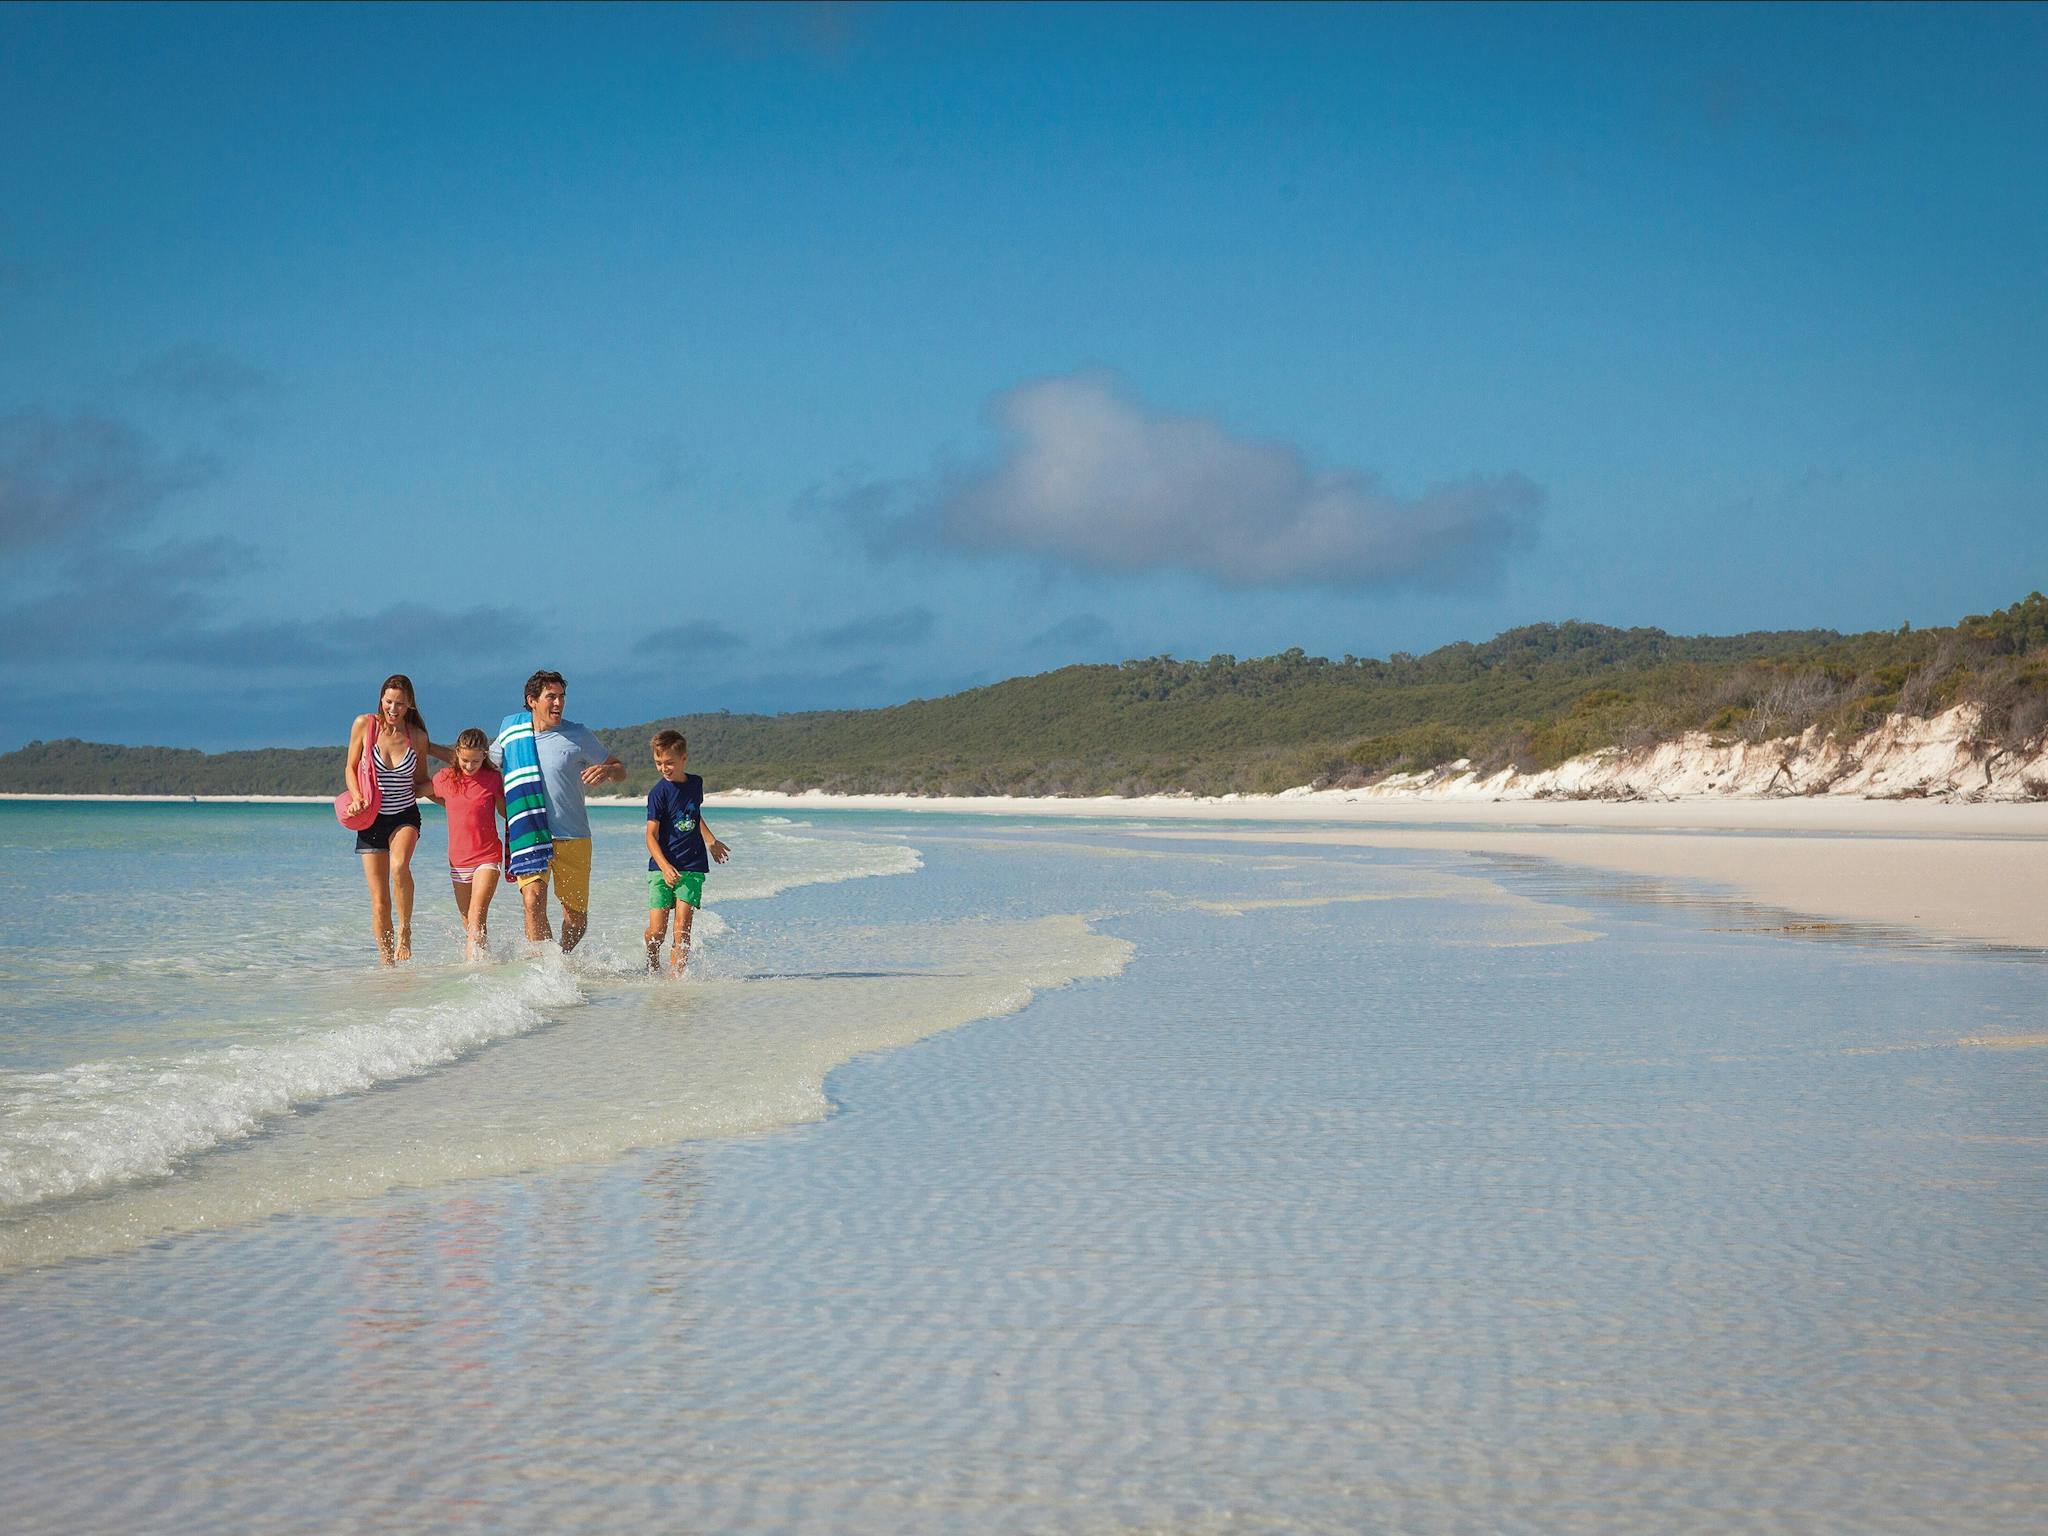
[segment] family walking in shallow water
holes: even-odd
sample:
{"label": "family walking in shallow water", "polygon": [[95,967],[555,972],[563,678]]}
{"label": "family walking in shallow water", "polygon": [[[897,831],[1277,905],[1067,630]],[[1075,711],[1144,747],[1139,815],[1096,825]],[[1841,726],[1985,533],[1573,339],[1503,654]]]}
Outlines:
{"label": "family walking in shallow water", "polygon": [[[559,672],[542,670],[526,680],[523,709],[507,716],[494,739],[476,726],[462,730],[451,747],[431,741],[409,677],[393,674],[380,689],[378,708],[353,722],[335,814],[357,834],[380,959],[387,965],[411,959],[415,887],[410,864],[422,830],[419,800],[432,800],[447,812],[449,873],[469,960],[487,954],[489,905],[506,873],[519,885],[527,941],[553,940],[548,901],[550,885],[560,905],[560,944],[564,953],[575,950],[588,928],[593,845],[585,791],[626,777],[624,765],[587,726],[565,719],[566,682]],[[659,969],[661,944],[674,926],[670,968],[679,976],[688,965],[694,912],[701,906],[703,881],[712,861],[724,863],[730,852],[702,820],[703,779],[685,771],[688,744],[678,732],[662,731],[651,741],[657,777],[647,805],[649,916],[646,938],[649,969]],[[448,765],[429,775],[429,757]]]}

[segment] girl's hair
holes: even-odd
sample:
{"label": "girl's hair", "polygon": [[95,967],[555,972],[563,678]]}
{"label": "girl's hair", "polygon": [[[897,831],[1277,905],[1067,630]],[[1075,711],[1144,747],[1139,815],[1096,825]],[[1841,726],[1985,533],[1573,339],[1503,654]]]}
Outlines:
{"label": "girl's hair", "polygon": [[463,730],[457,737],[455,745],[458,750],[486,750],[489,745],[489,739],[481,728],[471,727]]}
{"label": "girl's hair", "polygon": [[426,729],[417,705],[415,689],[409,677],[402,674],[394,674],[387,678],[378,691],[378,713],[381,717],[383,694],[396,688],[404,693],[408,706],[407,720],[410,725],[424,733]]}

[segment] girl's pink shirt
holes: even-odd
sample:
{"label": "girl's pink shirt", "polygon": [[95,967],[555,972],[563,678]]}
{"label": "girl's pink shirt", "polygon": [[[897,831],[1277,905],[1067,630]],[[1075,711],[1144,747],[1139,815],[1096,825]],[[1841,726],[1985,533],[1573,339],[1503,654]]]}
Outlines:
{"label": "girl's pink shirt", "polygon": [[450,765],[434,774],[434,786],[444,803],[447,816],[450,867],[461,869],[502,861],[503,847],[499,835],[498,803],[502,792],[502,775],[487,764],[472,775],[463,775]]}

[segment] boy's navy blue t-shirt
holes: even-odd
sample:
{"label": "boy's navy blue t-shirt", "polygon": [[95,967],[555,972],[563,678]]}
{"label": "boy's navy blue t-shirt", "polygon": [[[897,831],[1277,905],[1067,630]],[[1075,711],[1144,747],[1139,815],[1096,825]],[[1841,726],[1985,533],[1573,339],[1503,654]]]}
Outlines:
{"label": "boy's navy blue t-shirt", "polygon": [[[701,825],[703,782],[699,775],[687,774],[679,781],[657,780],[647,798],[647,820],[658,824],[657,839],[671,865],[680,872],[708,872],[709,861]],[[659,871],[659,863],[650,856],[648,870]]]}

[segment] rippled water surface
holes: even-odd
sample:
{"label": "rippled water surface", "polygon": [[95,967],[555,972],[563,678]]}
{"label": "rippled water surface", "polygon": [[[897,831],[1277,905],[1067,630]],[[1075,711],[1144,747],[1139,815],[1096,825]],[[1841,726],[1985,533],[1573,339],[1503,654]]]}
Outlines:
{"label": "rippled water surface", "polygon": [[[0,1109],[0,1491],[11,1530],[2035,1532],[2048,1505],[2047,1082],[2040,963],[1829,930],[1825,941],[1758,930],[1757,914],[1461,856],[1202,843],[1126,830],[908,817],[716,818],[737,859],[711,881],[703,975],[678,986],[635,975],[640,886],[630,812],[600,822],[594,940],[576,960],[463,967],[439,928],[408,975],[373,975],[357,873],[324,812],[0,809]],[[76,921],[114,867],[207,869],[207,889],[104,937]]]}

